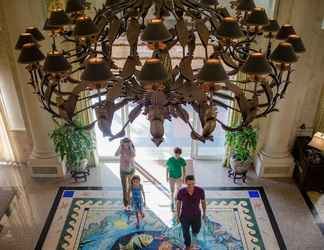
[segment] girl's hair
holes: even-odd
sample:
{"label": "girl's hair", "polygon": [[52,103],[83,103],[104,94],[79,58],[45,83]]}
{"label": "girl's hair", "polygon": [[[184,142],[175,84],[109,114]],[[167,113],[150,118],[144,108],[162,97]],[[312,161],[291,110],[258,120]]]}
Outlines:
{"label": "girl's hair", "polygon": [[136,175],[134,175],[131,180],[131,184],[133,185],[133,183],[136,179],[137,180],[141,181],[140,176]]}

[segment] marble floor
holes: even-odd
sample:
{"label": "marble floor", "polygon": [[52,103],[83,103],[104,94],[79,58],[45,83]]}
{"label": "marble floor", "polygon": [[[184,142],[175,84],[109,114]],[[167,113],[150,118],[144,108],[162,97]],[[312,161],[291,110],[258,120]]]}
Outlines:
{"label": "marble floor", "polygon": [[[19,196],[13,212],[7,221],[5,217],[2,223],[6,225],[0,234],[0,249],[3,250],[30,250],[34,248],[47,217],[49,211],[59,186],[119,186],[118,163],[106,163],[99,167],[91,171],[91,175],[86,183],[75,183],[71,178],[59,179],[33,179],[29,176],[28,171],[25,167],[20,167],[0,166],[0,186],[12,186],[17,188]],[[247,184],[234,184],[231,180],[227,178],[226,171],[221,166],[221,162],[214,162],[194,161],[191,170],[195,173],[198,185],[207,187],[218,186],[263,186],[265,190],[282,235],[286,243],[287,249],[298,250],[324,250],[324,237],[317,226],[311,213],[304,201],[302,196],[293,181],[289,179],[268,179],[256,178],[255,174],[251,172],[248,177]],[[165,178],[163,162],[144,161],[139,164],[156,179],[160,181],[162,186],[165,186]],[[147,179],[143,185],[152,185]],[[166,196],[161,192],[161,197]]]}

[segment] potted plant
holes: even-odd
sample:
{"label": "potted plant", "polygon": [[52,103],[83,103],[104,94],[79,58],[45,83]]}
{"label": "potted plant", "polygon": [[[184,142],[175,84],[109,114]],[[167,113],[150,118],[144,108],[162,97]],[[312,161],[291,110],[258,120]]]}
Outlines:
{"label": "potted plant", "polygon": [[50,137],[53,141],[56,153],[60,155],[61,160],[64,162],[67,169],[71,173],[72,177],[76,180],[80,178],[87,180],[87,175],[89,175],[89,170],[87,167],[88,160],[90,153],[95,147],[94,141],[90,131],[86,129],[80,121],[74,120],[74,125],[66,123],[61,125],[56,122],[57,126],[50,135]]}
{"label": "potted plant", "polygon": [[234,181],[237,174],[242,175],[243,181],[245,181],[246,173],[253,162],[252,155],[255,152],[257,144],[257,130],[250,126],[249,127],[245,127],[240,130],[236,131],[226,131],[226,144],[231,148],[230,161],[229,159],[231,169],[229,171],[229,175],[234,175]]}

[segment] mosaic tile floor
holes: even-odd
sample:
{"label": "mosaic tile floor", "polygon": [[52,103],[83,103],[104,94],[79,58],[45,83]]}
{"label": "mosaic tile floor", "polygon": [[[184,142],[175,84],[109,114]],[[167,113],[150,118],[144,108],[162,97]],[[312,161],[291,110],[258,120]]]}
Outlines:
{"label": "mosaic tile floor", "polygon": [[[145,210],[146,215],[141,224],[140,228],[136,229],[135,216],[131,213],[123,211],[120,199],[121,193],[120,188],[63,187],[59,190],[36,248],[49,250],[56,249],[81,249],[86,250],[99,249],[126,250],[139,249],[148,250],[152,249],[165,250],[183,249],[183,241],[180,226],[174,224],[173,215],[167,202],[159,200],[148,202],[148,206]],[[262,188],[247,187],[243,188],[214,188],[210,187],[205,189],[208,202],[207,220],[203,225],[200,233],[195,241],[201,250],[220,250],[267,249],[271,250],[286,249],[264,192]],[[142,242],[141,247],[138,246],[138,242]]]}

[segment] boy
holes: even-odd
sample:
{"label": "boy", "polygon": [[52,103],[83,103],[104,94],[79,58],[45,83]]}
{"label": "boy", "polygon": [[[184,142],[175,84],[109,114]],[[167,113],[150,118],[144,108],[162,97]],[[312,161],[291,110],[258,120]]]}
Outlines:
{"label": "boy", "polygon": [[177,147],[174,150],[174,156],[169,158],[166,163],[167,167],[166,178],[170,185],[171,197],[171,203],[172,209],[174,209],[175,193],[175,188],[177,192],[179,191],[186,175],[185,172],[186,161],[181,157],[182,152],[181,148]]}

